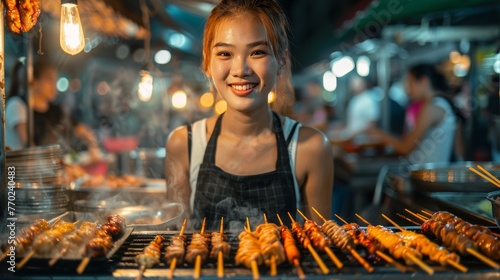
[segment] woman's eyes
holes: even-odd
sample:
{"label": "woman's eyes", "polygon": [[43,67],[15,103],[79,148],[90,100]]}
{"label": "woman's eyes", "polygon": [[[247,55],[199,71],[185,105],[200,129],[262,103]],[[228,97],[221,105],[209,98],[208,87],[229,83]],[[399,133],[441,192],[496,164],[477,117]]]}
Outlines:
{"label": "woman's eyes", "polygon": [[253,51],[252,54],[253,55],[264,55],[268,53],[263,50],[255,50],[257,51]]}
{"label": "woman's eyes", "polygon": [[[267,52],[263,50],[255,50],[250,53],[250,56],[263,56],[267,54]],[[230,52],[226,51],[220,51],[216,53],[217,56],[222,57],[230,57],[232,54]]]}

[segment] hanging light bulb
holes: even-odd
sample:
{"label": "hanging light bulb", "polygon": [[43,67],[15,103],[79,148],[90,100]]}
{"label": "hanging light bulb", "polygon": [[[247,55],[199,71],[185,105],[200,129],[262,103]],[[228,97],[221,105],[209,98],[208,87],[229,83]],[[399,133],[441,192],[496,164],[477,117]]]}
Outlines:
{"label": "hanging light bulb", "polygon": [[146,102],[150,100],[152,96],[153,90],[153,77],[148,70],[141,70],[140,74],[141,76],[141,80],[138,86],[138,97],[141,101]]}
{"label": "hanging light bulb", "polygon": [[81,22],[77,4],[77,0],[61,0],[61,10],[60,33],[60,45],[63,51],[71,55],[75,55],[83,50],[85,45],[85,41]]}

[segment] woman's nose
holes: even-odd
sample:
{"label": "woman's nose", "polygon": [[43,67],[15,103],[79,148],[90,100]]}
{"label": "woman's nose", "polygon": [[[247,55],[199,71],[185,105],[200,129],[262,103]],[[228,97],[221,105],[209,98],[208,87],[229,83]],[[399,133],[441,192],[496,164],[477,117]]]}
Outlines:
{"label": "woman's nose", "polygon": [[251,72],[251,68],[245,58],[235,58],[233,61],[231,70],[231,74],[234,76],[241,77],[251,75],[252,71]]}

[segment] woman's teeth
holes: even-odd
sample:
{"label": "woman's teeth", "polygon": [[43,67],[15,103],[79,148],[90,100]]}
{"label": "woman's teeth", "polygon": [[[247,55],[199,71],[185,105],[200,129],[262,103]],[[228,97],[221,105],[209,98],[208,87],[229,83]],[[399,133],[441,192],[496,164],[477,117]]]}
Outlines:
{"label": "woman's teeth", "polygon": [[256,86],[254,85],[256,84],[248,84],[244,85],[232,85],[233,88],[237,90],[248,90]]}

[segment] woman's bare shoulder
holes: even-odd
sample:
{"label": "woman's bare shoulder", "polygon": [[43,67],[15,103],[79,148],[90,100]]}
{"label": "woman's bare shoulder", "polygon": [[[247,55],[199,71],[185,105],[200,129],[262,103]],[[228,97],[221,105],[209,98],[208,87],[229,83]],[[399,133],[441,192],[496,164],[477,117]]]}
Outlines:
{"label": "woman's bare shoulder", "polygon": [[188,137],[187,126],[180,126],[173,130],[169,135],[166,144],[166,149],[168,154],[171,155],[181,155],[186,154],[187,156],[188,148]]}
{"label": "woman's bare shoulder", "polygon": [[330,143],[327,137],[324,133],[317,129],[312,127],[306,126],[302,126],[299,131],[298,148],[300,150],[317,154],[317,153],[321,153],[326,150],[330,151],[331,148]]}

